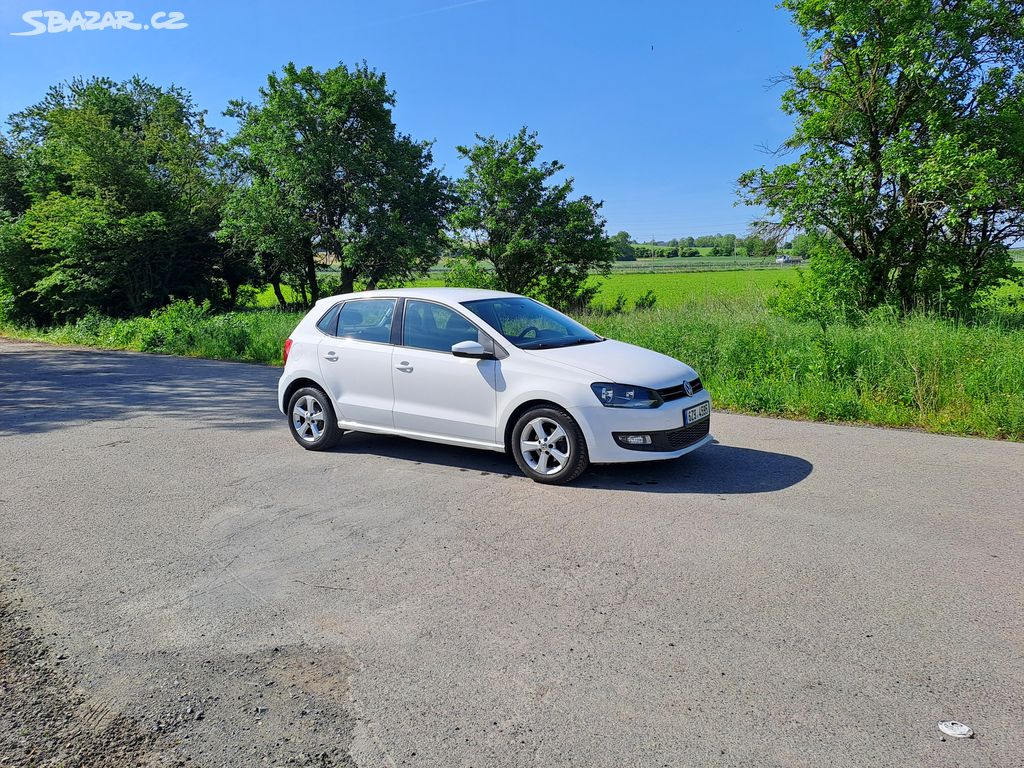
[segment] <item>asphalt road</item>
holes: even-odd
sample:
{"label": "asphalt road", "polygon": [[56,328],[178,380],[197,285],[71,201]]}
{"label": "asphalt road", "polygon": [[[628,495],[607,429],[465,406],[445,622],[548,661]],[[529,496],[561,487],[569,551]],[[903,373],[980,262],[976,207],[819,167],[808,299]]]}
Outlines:
{"label": "asphalt road", "polygon": [[[534,485],[501,455],[352,433],[333,453],[310,454],[295,446],[274,403],[277,370],[257,366],[0,342],[0,597],[17,608],[87,700],[92,728],[123,717],[160,737],[146,764],[244,765],[479,766],[1024,766],[1024,445],[896,431],[715,414],[712,428],[720,443],[672,463],[593,469],[568,489]],[[957,719],[974,727],[976,739],[942,741],[936,723]]]}

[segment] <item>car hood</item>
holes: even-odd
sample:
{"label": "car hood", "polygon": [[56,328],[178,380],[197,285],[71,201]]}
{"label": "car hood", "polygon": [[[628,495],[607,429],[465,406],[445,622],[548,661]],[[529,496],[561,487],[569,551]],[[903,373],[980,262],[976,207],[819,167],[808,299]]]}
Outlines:
{"label": "car hood", "polygon": [[594,381],[628,384],[657,388],[679,385],[683,380],[691,380],[697,377],[696,372],[689,366],[671,357],[637,346],[613,340],[607,339],[602,342],[543,350],[524,350],[529,354],[544,360],[573,367],[594,375]]}

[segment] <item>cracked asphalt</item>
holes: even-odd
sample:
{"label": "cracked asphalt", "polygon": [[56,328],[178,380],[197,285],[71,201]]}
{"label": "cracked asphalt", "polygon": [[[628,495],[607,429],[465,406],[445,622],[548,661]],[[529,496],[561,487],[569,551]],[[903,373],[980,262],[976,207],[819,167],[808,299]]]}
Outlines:
{"label": "cracked asphalt", "polygon": [[[717,444],[673,463],[594,468],[568,489],[532,484],[502,455],[351,433],[333,453],[307,454],[294,444],[274,403],[278,371],[260,366],[0,342],[0,748],[0,765],[91,765],[92,744],[106,750],[124,732],[131,764],[218,766],[1013,766],[1024,766],[1024,445],[887,430],[714,414]],[[937,720],[968,722],[977,738],[942,741]]]}

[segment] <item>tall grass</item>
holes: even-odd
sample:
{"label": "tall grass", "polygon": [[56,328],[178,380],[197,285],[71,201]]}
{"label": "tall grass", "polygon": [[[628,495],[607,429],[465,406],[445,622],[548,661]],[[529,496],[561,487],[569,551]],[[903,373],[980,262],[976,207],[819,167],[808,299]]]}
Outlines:
{"label": "tall grass", "polygon": [[75,323],[48,329],[0,326],[0,333],[17,338],[41,340],[53,343],[78,345],[215,359],[247,361],[270,364],[281,364],[283,343],[305,313],[280,311],[267,309],[214,314],[206,306],[187,301],[179,301],[146,317],[118,320],[91,314]]}
{"label": "tall grass", "polygon": [[718,405],[740,411],[828,421],[849,421],[926,429],[930,431],[1024,440],[1024,332],[1009,330],[996,323],[972,326],[926,316],[901,317],[877,312],[858,324],[827,326],[781,318],[746,302],[724,298],[689,301],[677,307],[630,314],[587,317],[584,322],[601,334],[656,350],[692,364],[699,372]]}
{"label": "tall grass", "polygon": [[[902,318],[877,312],[858,324],[827,327],[775,316],[748,295],[705,294],[683,297],[675,306],[625,314],[589,314],[579,318],[600,334],[653,349],[692,364],[700,372],[718,407],[740,411],[810,419],[922,428],[937,432],[1024,440],[1024,332],[992,322],[973,326],[926,316]],[[189,302],[179,302],[149,317],[118,321],[93,315],[74,324],[48,330],[0,327],[0,333],[54,342],[223,359],[280,364],[283,343],[301,317],[301,313],[260,310],[216,314]]]}

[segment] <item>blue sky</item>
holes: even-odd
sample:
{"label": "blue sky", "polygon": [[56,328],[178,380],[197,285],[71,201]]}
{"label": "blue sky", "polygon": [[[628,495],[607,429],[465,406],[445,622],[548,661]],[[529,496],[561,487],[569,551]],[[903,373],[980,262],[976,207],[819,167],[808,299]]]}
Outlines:
{"label": "blue sky", "polygon": [[[453,147],[473,140],[474,132],[507,136],[524,124],[538,132],[547,158],[561,160],[576,180],[576,191],[604,200],[609,231],[628,230],[637,240],[730,231],[743,233],[756,212],[735,205],[735,178],[746,169],[771,162],[762,147],[778,145],[789,133],[791,120],[778,109],[780,89],[768,87],[768,79],[805,59],[800,37],[787,15],[770,2],[693,0],[645,2],[567,2],[532,0],[382,0],[375,2],[207,2],[121,0],[77,6],[34,0],[4,0],[0,12],[0,111],[4,116],[38,100],[49,85],[77,76],[103,75],[122,80],[138,72],[157,84],[173,83],[188,89],[217,125],[230,130],[233,124],[220,114],[231,97],[254,99],[267,74],[289,60],[319,68],[364,60],[386,74],[398,97],[394,116],[400,129],[418,139],[435,140],[435,160],[452,176],[463,170]],[[21,14],[39,8],[71,14],[76,8],[133,12],[136,22],[145,23],[158,11],[183,12],[187,28],[177,30],[81,30],[20,36],[10,34],[30,30]]]}

